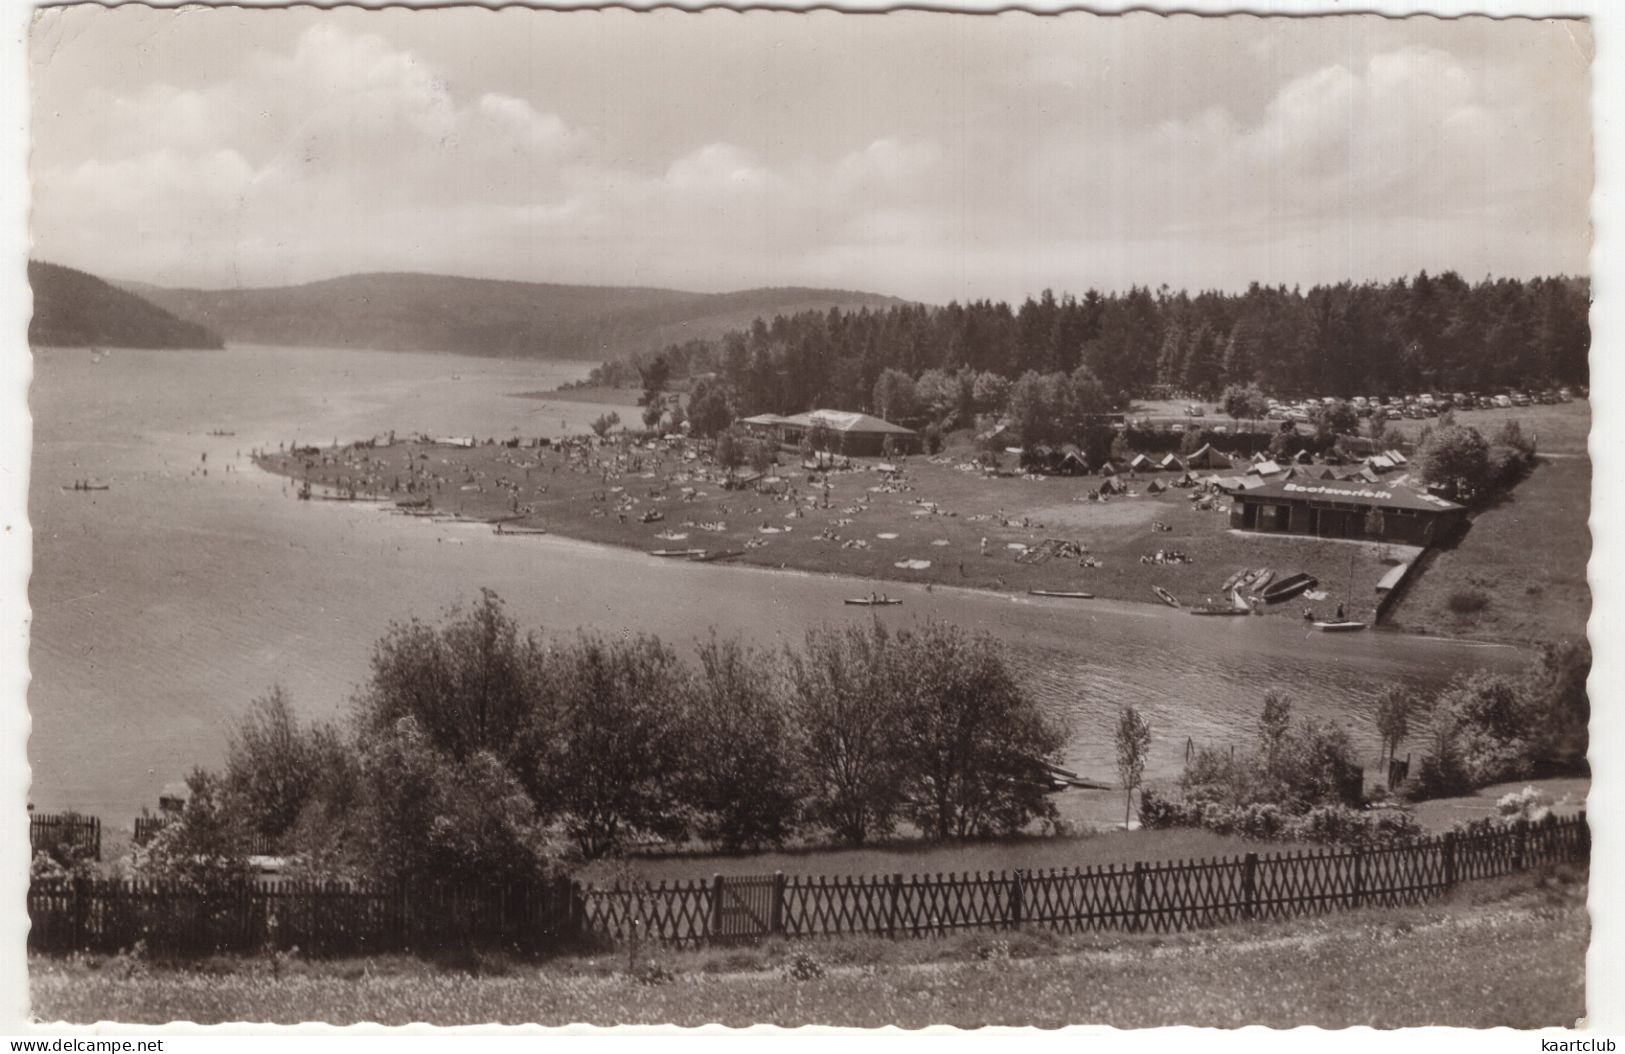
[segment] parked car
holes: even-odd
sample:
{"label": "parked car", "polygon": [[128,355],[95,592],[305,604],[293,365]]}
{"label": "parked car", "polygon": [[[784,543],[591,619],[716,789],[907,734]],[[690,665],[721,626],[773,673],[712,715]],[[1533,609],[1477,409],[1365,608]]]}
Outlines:
{"label": "parked car", "polygon": [[1406,415],[1398,408],[1394,406],[1390,406],[1386,408],[1385,415],[1387,420],[1400,420]]}
{"label": "parked car", "polygon": [[1186,430],[1186,426],[1181,423],[1175,423],[1170,426],[1170,432],[1174,434],[1183,434]]}
{"label": "parked car", "polygon": [[1510,408],[1513,404],[1511,397],[1505,394],[1494,396],[1494,406],[1497,408]]}
{"label": "parked car", "polygon": [[1561,402],[1566,403],[1572,401],[1572,393],[1568,387],[1558,388],[1557,394],[1558,398]]}
{"label": "parked car", "polygon": [[1205,410],[1202,406],[1195,404],[1191,404],[1184,408],[1184,415],[1192,417],[1201,417],[1205,416]]}
{"label": "parked car", "polygon": [[1511,402],[1513,406],[1524,407],[1531,405],[1531,398],[1527,393],[1516,393],[1511,396]]}

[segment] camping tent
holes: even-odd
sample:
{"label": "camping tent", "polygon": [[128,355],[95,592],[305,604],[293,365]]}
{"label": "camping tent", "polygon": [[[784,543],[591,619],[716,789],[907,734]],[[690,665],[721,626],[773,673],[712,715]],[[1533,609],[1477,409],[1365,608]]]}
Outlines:
{"label": "camping tent", "polygon": [[1158,463],[1143,453],[1136,455],[1130,462],[1129,467],[1133,470],[1139,472],[1153,472],[1158,471],[1160,467]]}
{"label": "camping tent", "polygon": [[1067,475],[1073,475],[1086,474],[1089,470],[1088,461],[1077,447],[1069,444],[1063,447],[1063,453],[1056,468],[1057,472]]}
{"label": "camping tent", "polygon": [[1185,463],[1190,467],[1195,468],[1221,469],[1227,471],[1232,467],[1230,458],[1218,452],[1209,444],[1205,444],[1185,459]]}
{"label": "camping tent", "polygon": [[1169,453],[1160,461],[1160,467],[1166,471],[1178,471],[1182,473],[1186,471],[1186,464],[1175,454]]}

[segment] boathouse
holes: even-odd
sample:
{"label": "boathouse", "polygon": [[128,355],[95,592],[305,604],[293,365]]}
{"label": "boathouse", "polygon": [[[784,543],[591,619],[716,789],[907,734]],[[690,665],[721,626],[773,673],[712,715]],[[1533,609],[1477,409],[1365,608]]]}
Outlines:
{"label": "boathouse", "polygon": [[[1360,479],[1316,481],[1301,479],[1273,479],[1253,488],[1235,493],[1231,513],[1231,528],[1253,531],[1339,538],[1353,538],[1425,546],[1445,537],[1463,520],[1465,507],[1398,484],[1368,483]],[[1380,511],[1380,516],[1372,517],[1372,509]]]}

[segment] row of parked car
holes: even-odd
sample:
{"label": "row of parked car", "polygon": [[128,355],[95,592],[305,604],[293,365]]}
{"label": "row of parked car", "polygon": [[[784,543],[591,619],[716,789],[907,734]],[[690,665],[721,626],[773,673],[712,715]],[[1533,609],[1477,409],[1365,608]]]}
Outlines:
{"label": "row of parked car", "polygon": [[[1358,415],[1364,417],[1378,415],[1390,420],[1436,417],[1442,412],[1453,409],[1495,409],[1570,402],[1577,394],[1584,399],[1586,390],[1561,387],[1525,392],[1424,394],[1384,397],[1356,396],[1348,400]],[[1336,403],[1335,397],[1312,399],[1290,404],[1270,399],[1269,420],[1303,422],[1312,421],[1314,413],[1320,406]]]}

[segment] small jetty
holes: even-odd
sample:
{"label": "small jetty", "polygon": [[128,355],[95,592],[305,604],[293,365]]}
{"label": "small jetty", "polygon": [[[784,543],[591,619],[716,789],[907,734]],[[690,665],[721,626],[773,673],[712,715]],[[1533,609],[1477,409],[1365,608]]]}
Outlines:
{"label": "small jetty", "polygon": [[844,604],[854,606],[897,606],[903,603],[902,599],[886,596],[872,597],[845,598]]}
{"label": "small jetty", "polygon": [[1033,596],[1063,599],[1094,599],[1094,594],[1080,591],[1067,591],[1036,589],[1029,589],[1028,594]]}
{"label": "small jetty", "polygon": [[666,558],[683,558],[696,559],[704,556],[708,552],[704,549],[690,548],[692,549],[657,549],[649,551],[649,555]]}

